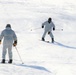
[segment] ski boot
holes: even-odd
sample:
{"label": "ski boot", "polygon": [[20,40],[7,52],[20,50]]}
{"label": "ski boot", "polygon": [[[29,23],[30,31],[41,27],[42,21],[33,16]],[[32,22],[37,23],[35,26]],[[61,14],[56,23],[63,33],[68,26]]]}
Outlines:
{"label": "ski boot", "polygon": [[45,41],[44,37],[43,39],[42,37],[42,41]]}
{"label": "ski boot", "polygon": [[1,63],[5,63],[5,58],[4,60],[3,58]]}
{"label": "ski boot", "polygon": [[12,63],[12,59],[11,58],[8,62],[8,63]]}
{"label": "ski boot", "polygon": [[52,43],[54,43],[54,38],[52,38]]}

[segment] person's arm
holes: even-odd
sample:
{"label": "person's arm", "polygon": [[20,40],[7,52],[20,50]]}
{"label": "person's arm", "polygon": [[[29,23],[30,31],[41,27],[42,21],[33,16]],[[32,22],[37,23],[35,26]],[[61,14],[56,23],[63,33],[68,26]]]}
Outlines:
{"label": "person's arm", "polygon": [[53,22],[52,24],[53,26],[53,30],[55,30],[55,26]]}
{"label": "person's arm", "polygon": [[3,38],[4,34],[3,30],[0,36],[0,45]]}
{"label": "person's arm", "polygon": [[44,26],[46,22],[42,23],[42,28],[44,28]]}
{"label": "person's arm", "polygon": [[17,37],[15,33],[15,31],[13,35],[14,41],[13,46],[16,46],[17,44]]}

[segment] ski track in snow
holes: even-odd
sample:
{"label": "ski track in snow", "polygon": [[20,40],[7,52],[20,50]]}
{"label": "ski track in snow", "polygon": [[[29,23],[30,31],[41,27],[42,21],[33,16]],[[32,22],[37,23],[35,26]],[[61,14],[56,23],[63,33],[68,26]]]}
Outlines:
{"label": "ski track in snow", "polygon": [[[0,34],[5,27],[7,23],[9,23],[11,24],[13,29],[16,31],[18,38],[18,43],[17,48],[19,52],[24,63],[25,64],[20,64],[23,62],[21,62],[17,53],[14,47],[13,50],[13,64],[7,64],[9,63],[4,64],[0,64],[0,75],[76,75],[76,38],[76,25],[75,27],[76,21],[76,5],[74,0],[73,1],[71,0],[68,1],[64,0],[59,1],[53,0],[54,1],[50,0],[46,1],[46,0],[10,0],[0,0],[0,29],[1,27]],[[44,31],[40,28],[42,23],[47,20],[47,19],[50,15],[52,17],[57,29],[60,29],[58,30],[57,30],[54,32],[53,33],[55,37],[56,42],[53,44],[52,45],[51,40],[49,36],[47,34],[45,39],[50,41],[50,43],[46,43],[46,42],[39,41],[39,38],[40,40]],[[1,53],[2,53],[2,45],[1,43],[0,52]],[[8,57],[6,54],[6,62],[8,61]],[[0,59],[1,61],[1,56],[2,54],[0,54]],[[64,31],[60,31],[61,28]],[[39,28],[41,29],[36,29]]]}

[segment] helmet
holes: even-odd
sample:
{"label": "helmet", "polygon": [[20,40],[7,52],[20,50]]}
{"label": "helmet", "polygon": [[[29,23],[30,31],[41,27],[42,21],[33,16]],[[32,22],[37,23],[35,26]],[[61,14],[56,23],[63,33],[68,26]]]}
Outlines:
{"label": "helmet", "polygon": [[51,21],[52,19],[53,18],[48,18],[48,21]]}
{"label": "helmet", "polygon": [[8,24],[7,23],[6,28],[9,27],[11,28],[11,26],[12,25]]}
{"label": "helmet", "polygon": [[52,20],[52,18],[48,18],[48,19],[49,24]]}

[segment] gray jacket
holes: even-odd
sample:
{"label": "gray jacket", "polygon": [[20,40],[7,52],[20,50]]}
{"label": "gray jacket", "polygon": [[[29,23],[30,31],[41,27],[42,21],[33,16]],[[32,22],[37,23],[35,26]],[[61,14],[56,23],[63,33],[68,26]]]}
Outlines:
{"label": "gray jacket", "polygon": [[17,37],[15,33],[10,27],[5,27],[7,28],[3,30],[0,36],[0,39],[1,41],[4,37],[3,44],[4,45],[8,45],[6,44],[10,45],[13,45],[13,42],[17,40]]}
{"label": "gray jacket", "polygon": [[52,31],[52,28],[55,28],[55,25],[52,23],[54,22],[48,23],[48,21],[45,22],[41,25],[44,26],[45,26],[45,31]]}

